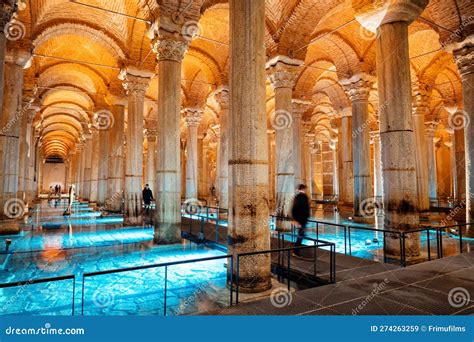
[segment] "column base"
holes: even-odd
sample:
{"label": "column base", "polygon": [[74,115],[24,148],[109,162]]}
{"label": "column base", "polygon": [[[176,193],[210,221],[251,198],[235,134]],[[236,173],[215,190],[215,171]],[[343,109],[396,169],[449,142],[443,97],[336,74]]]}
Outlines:
{"label": "column base", "polygon": [[[272,288],[272,283],[270,275],[267,279],[260,277],[253,277],[247,278],[239,277],[239,292],[244,293],[258,293],[262,292],[267,291]],[[234,284],[234,291],[236,288],[236,277],[234,274],[233,278]],[[227,287],[231,288],[230,287],[230,281],[229,276],[227,282]]]}
{"label": "column base", "polygon": [[182,242],[181,233],[181,223],[160,223],[155,225],[154,230],[154,238],[153,240],[155,244],[165,245],[170,244],[176,244]]}
{"label": "column base", "polygon": [[356,215],[355,214],[352,218],[353,222],[357,223],[370,224],[374,224],[375,222],[375,218],[373,217],[368,217]]}

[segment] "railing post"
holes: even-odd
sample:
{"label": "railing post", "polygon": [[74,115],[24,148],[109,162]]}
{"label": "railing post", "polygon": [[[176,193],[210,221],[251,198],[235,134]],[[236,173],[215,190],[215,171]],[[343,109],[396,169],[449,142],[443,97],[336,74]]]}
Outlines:
{"label": "railing post", "polygon": [[347,233],[346,226],[343,226],[344,230],[344,254],[347,255]]}
{"label": "railing post", "polygon": [[234,261],[233,260],[233,256],[231,256],[230,259],[230,306],[234,305],[233,304],[233,265]]}
{"label": "railing post", "polygon": [[84,293],[85,285],[85,278],[83,274],[82,281],[82,288],[81,305],[81,314],[83,317],[84,313],[84,303],[85,291]]}
{"label": "railing post", "polygon": [[75,314],[75,293],[76,283],[76,279],[74,275],[73,282],[73,288],[72,305],[72,316],[76,315]]}
{"label": "railing post", "polygon": [[352,255],[351,240],[351,232],[350,228],[352,227],[348,226],[347,227],[348,232],[349,246],[349,255]]}
{"label": "railing post", "polygon": [[387,263],[386,246],[386,232],[384,229],[383,234],[383,247],[384,259],[384,263]]}
{"label": "railing post", "polygon": [[291,254],[291,250],[288,250],[288,260],[287,264],[288,268],[288,292],[290,292],[290,279],[291,273],[290,264]]}
{"label": "railing post", "polygon": [[168,315],[167,314],[167,266],[165,266],[165,275],[164,292],[164,316]]}
{"label": "railing post", "polygon": [[240,261],[240,257],[241,256],[237,255],[236,276],[236,305],[238,305],[239,301],[239,277]]}
{"label": "railing post", "polygon": [[[462,225],[460,225],[459,228],[459,236],[460,250],[460,254],[463,253],[463,245],[462,232],[463,228],[462,230]],[[466,227],[466,231],[468,227],[468,226],[467,224]]]}
{"label": "railing post", "polygon": [[430,244],[430,229],[428,228],[426,232],[427,232],[427,242],[428,256],[428,260],[431,261],[431,257]]}

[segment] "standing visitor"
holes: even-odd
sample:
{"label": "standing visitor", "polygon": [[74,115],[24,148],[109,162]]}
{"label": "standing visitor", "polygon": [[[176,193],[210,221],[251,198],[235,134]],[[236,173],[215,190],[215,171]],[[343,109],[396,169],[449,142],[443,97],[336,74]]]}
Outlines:
{"label": "standing visitor", "polygon": [[[305,231],[307,222],[310,215],[310,206],[309,199],[305,191],[306,191],[307,187],[303,184],[299,184],[296,195],[294,199],[291,211],[292,217],[296,224],[298,228],[298,234],[297,239],[295,243],[295,247],[300,247],[305,236]],[[294,250],[294,255],[301,258],[301,253],[299,249]]]}

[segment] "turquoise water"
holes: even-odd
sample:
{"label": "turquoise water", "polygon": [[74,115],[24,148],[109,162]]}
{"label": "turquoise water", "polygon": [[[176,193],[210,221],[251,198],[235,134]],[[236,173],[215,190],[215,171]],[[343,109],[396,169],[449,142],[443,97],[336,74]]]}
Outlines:
{"label": "turquoise water", "polygon": [[[7,283],[69,275],[76,276],[76,282],[68,280],[26,285],[0,289],[0,314],[71,315],[74,294],[74,314],[80,315],[84,304],[84,315],[160,315],[164,314],[165,288],[165,268],[161,267],[84,278],[84,292],[82,292],[83,273],[109,270],[226,255],[222,252],[189,243],[161,246],[153,245],[153,227],[122,227],[114,223],[103,222],[111,218],[101,218],[84,205],[77,205],[75,213],[69,217],[63,217],[64,203],[55,208],[43,203],[33,210],[20,235],[2,236],[0,240],[0,283]],[[166,309],[168,315],[173,315],[207,311],[228,304],[228,291],[226,287],[226,258],[211,261],[171,266],[167,269]],[[3,252],[6,238],[12,241],[8,253]]]}

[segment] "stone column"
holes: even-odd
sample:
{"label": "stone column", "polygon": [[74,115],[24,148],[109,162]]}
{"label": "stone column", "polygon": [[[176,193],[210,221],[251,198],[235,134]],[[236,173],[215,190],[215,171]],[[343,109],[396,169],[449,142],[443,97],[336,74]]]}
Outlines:
{"label": "stone column", "polygon": [[[465,142],[466,184],[466,222],[474,223],[474,37],[472,34],[462,42],[451,47],[462,79],[463,99],[463,110]],[[471,225],[466,232],[467,236],[474,237],[474,227]]]}
{"label": "stone column", "polygon": [[429,193],[430,201],[437,201],[437,171],[435,149],[435,133],[438,122],[425,122],[425,132],[427,151],[428,170],[429,186]]}
{"label": "stone column", "polygon": [[208,168],[207,151],[208,149],[207,142],[205,142],[205,134],[200,134],[202,135],[198,135],[198,177],[198,198],[207,199],[208,195],[208,187],[209,189],[208,182]]}
{"label": "stone column", "polygon": [[295,190],[299,184],[306,184],[305,181],[304,156],[304,150],[303,148],[304,142],[303,121],[302,123],[303,114],[308,110],[309,110],[312,104],[311,102],[297,99],[292,99],[293,137],[294,155],[295,183]]}
{"label": "stone column", "polygon": [[92,134],[87,134],[86,138],[84,150],[84,168],[83,187],[82,196],[85,201],[90,201],[91,183],[91,179],[92,157]]}
{"label": "stone column", "polygon": [[272,213],[275,209],[276,184],[276,177],[275,170],[276,172],[275,163],[275,157],[276,153],[275,148],[275,132],[272,130],[268,130],[267,137],[268,137],[269,159],[269,194],[270,204],[269,206]]}
{"label": "stone column", "polygon": [[371,135],[374,147],[374,195],[378,200],[382,200],[383,194],[383,183],[382,168],[381,155],[380,132],[375,130]]}
{"label": "stone column", "polygon": [[[375,14],[356,10],[356,17],[365,27],[375,30],[370,26],[374,20],[378,24],[376,39],[376,57],[380,111],[380,127],[382,154],[384,205],[384,229],[400,231],[415,229],[419,224],[419,216],[416,174],[415,147],[415,139],[411,113],[412,101],[408,39],[408,26],[421,13],[429,0],[405,1],[392,1],[374,6]],[[419,255],[420,239],[416,234],[409,234],[405,240],[406,258]],[[398,235],[394,234],[387,239],[387,253],[393,255],[400,255]]]}
{"label": "stone column", "polygon": [[157,135],[156,124],[152,124],[148,123],[148,127],[146,131],[146,136],[148,148],[146,158],[146,173],[145,171],[146,176],[145,180],[152,190],[154,196],[156,196],[156,164],[155,160],[156,156],[156,145]]}
{"label": "stone column", "polygon": [[26,186],[26,199],[30,207],[32,206],[32,202],[36,196],[34,187],[35,181],[35,165],[37,156],[36,155],[36,145],[35,130],[33,126],[33,121],[36,114],[40,108],[39,106],[31,111],[28,119],[28,158],[27,165]]}
{"label": "stone column", "polygon": [[180,135],[181,103],[181,72],[182,60],[187,47],[186,42],[172,37],[160,36],[154,43],[154,50],[157,54],[159,74],[158,87],[158,127],[157,172],[156,178],[158,186],[156,197],[157,205],[154,221],[155,227],[155,242],[162,243],[176,243],[181,241],[181,213],[180,209],[181,205]]}
{"label": "stone column", "polygon": [[124,171],[124,144],[125,138],[124,134],[125,110],[126,101],[122,98],[112,97],[108,99],[112,104],[111,109],[114,120],[114,124],[108,131],[108,149],[107,153],[108,157],[107,174],[107,208],[114,212],[120,212],[122,208],[122,201],[123,197],[125,176]]}
{"label": "stone column", "polygon": [[145,94],[152,76],[152,72],[129,67],[124,76],[124,86],[127,91],[128,95],[127,152],[125,163],[125,191],[124,196],[125,200],[124,217],[124,225],[141,225],[143,220],[142,215],[142,184],[143,142],[143,131],[144,127],[143,123]]}
{"label": "stone column", "polygon": [[304,155],[305,175],[305,179],[303,183],[307,185],[308,189],[307,193],[310,197],[310,199],[313,192],[312,185],[312,166],[311,159],[312,161],[311,148],[311,143],[312,145],[314,139],[314,135],[308,131],[305,133],[304,140],[304,149],[303,147]]}
{"label": "stone column", "polygon": [[199,108],[187,108],[184,110],[185,114],[185,118],[187,129],[187,140],[186,149],[187,153],[186,158],[186,199],[189,200],[197,201],[198,193],[198,163],[197,156],[198,158],[197,139],[198,130],[203,114],[203,110]]}
{"label": "stone column", "polygon": [[[31,141],[32,123],[36,112],[40,110],[40,107],[30,103],[33,99],[26,98],[24,102],[28,109],[25,106],[24,113],[20,119],[20,130],[19,135],[20,139],[19,148],[19,171],[18,188],[17,197],[27,204],[29,200],[27,195],[29,178],[30,150]],[[29,205],[25,205],[27,209]]]}
{"label": "stone column", "polygon": [[370,147],[370,127],[368,105],[368,99],[370,91],[376,79],[373,76],[365,74],[354,75],[351,79],[341,81],[352,103],[352,148],[353,170],[353,179],[354,221],[367,221],[369,218],[365,216],[362,207],[366,201],[372,197],[371,174],[370,170],[371,166]]}
{"label": "stone column", "polygon": [[345,108],[341,114],[341,150],[343,167],[342,184],[341,199],[343,205],[352,206],[354,201],[354,189],[353,164],[352,131],[352,113],[350,108]]}
{"label": "stone column", "polygon": [[99,177],[99,169],[102,165],[102,156],[100,153],[100,144],[99,133],[98,129],[92,128],[91,151],[90,159],[91,159],[90,185],[90,194],[89,199],[91,203],[96,204],[98,201]]}
{"label": "stone column", "polygon": [[[278,56],[270,61],[266,65],[269,77],[275,92],[275,110],[271,117],[271,121],[272,127],[275,131],[276,149],[276,211],[278,215],[290,216],[292,198],[295,192],[295,137],[294,118],[292,114],[292,90],[294,86],[298,68],[303,62],[290,59],[282,56]],[[286,231],[291,227],[283,222],[277,225]],[[296,124],[300,124],[300,114],[297,114]],[[301,149],[299,148],[299,157],[301,161]]]}
{"label": "stone column", "polygon": [[[7,214],[12,215],[9,208],[18,207],[11,204],[19,200],[12,200],[17,197],[19,175],[20,147],[20,123],[22,118],[26,116],[28,107],[22,106],[23,70],[31,56],[28,52],[21,50],[13,50],[6,56],[5,71],[4,89],[0,89],[3,94],[3,113],[0,117],[0,218],[8,218]],[[16,212],[12,214],[16,216]]]}
{"label": "stone column", "polygon": [[84,141],[81,136],[81,138],[80,142],[77,145],[78,156],[78,160],[77,165],[78,163],[77,178],[76,187],[77,197],[82,197],[83,185],[84,164]]}
{"label": "stone column", "polygon": [[423,84],[416,84],[414,99],[415,98],[412,112],[413,122],[413,128],[415,139],[415,152],[416,168],[419,210],[422,212],[429,211],[430,207],[429,194],[429,180],[428,169],[427,150],[425,134],[425,117],[429,109],[428,101],[430,100],[428,92]]}
{"label": "stone column", "polygon": [[[465,144],[465,140],[464,127],[453,127],[454,133],[454,148],[455,168],[456,186],[454,190],[454,198],[457,203],[464,203],[466,199],[466,177]],[[454,115],[464,115],[455,113]]]}
{"label": "stone column", "polygon": [[[2,2],[0,9],[0,113],[3,113],[3,108],[4,90],[6,80],[5,77],[5,65],[7,45],[7,39],[8,29],[12,30],[15,29],[15,26],[7,26],[16,10],[15,0],[6,0]],[[22,30],[17,32],[13,32],[15,36],[17,33],[26,33]],[[19,25],[17,28],[22,29]]]}
{"label": "stone column", "polygon": [[[270,234],[268,222],[269,209],[267,128],[265,110],[265,87],[266,83],[265,70],[265,2],[261,0],[230,0],[230,7],[230,89],[231,101],[229,127],[233,127],[230,133],[231,158],[229,162],[230,171],[229,190],[229,203],[228,252],[234,255],[238,253],[270,249]],[[266,254],[241,258],[239,281],[239,287],[241,292],[255,292],[264,291],[271,288],[270,255]],[[291,96],[284,101],[290,110]]]}
{"label": "stone column", "polygon": [[218,186],[219,192],[219,206],[222,208],[228,208],[228,187],[229,167],[228,163],[229,157],[228,119],[229,113],[229,91],[227,87],[222,87],[215,92],[215,97],[220,106],[220,112],[219,116],[220,126],[219,149],[218,160],[219,182]]}

